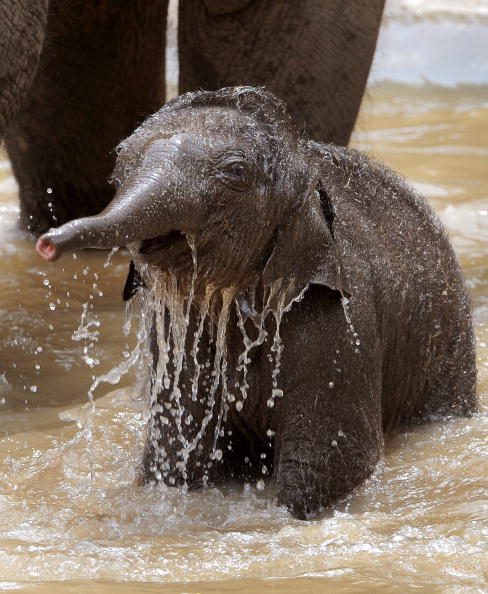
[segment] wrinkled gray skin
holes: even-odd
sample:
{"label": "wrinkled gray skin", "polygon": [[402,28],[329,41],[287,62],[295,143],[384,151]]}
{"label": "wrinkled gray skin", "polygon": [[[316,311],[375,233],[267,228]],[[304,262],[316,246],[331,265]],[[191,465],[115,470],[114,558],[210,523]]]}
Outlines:
{"label": "wrinkled gray skin", "polygon": [[[266,403],[271,391],[270,340],[250,352],[248,400],[241,412],[230,406],[225,435],[219,442],[224,458],[209,470],[209,482],[261,475],[263,451],[268,473],[275,472],[278,499],[296,518],[308,518],[348,494],[371,473],[383,452],[384,440],[410,424],[451,415],[468,415],[476,411],[475,364],[469,300],[458,263],[442,226],[427,204],[397,174],[354,150],[316,143],[298,136],[281,102],[265,90],[242,87],[185,94],[162,108],[121,145],[114,177],[118,187],[116,199],[99,216],[73,221],[40,237],[38,252],[51,261],[67,250],[85,247],[113,247],[136,241],[141,257],[163,270],[172,269],[183,282],[192,269],[190,249],[181,234],[193,236],[198,257],[200,290],[209,282],[221,287],[238,286],[242,296],[253,282],[259,289],[279,278],[296,280],[295,295],[310,282],[302,301],[294,303],[283,319],[280,330],[284,345],[279,383],[285,394],[270,409]],[[200,450],[193,452],[188,463],[189,485],[202,484],[202,464],[210,454],[213,431],[207,431]],[[233,304],[227,338],[230,387],[242,342]],[[171,484],[182,482],[170,438],[176,431],[170,424],[160,440],[173,465],[164,480]],[[184,391],[181,398],[195,421],[182,429],[194,436],[205,410]],[[143,481],[155,480],[155,445],[148,442],[143,463]],[[348,295],[352,331],[340,299]],[[193,371],[187,345],[186,386]],[[274,333],[273,317],[266,322],[270,338]],[[202,356],[211,357],[211,345],[201,349]],[[158,395],[161,403],[169,398],[165,390]],[[269,428],[276,433],[272,439],[265,433]]]}
{"label": "wrinkled gray skin", "polygon": [[113,197],[113,190],[107,182],[115,162],[113,147],[129,134],[150,114],[160,107],[165,100],[164,46],[167,0],[0,0],[0,141],[3,137],[19,188],[21,226],[37,235],[52,226],[77,217],[98,213]]}

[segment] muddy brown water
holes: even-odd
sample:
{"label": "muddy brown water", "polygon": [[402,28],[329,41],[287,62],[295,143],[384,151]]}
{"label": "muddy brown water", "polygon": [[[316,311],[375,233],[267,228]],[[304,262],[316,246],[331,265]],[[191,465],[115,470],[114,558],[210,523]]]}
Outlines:
{"label": "muddy brown water", "polygon": [[371,479],[321,520],[300,523],[274,504],[272,480],[260,492],[255,485],[233,485],[186,494],[170,488],[136,488],[134,479],[144,437],[145,405],[133,397],[135,377],[124,376],[116,388],[104,383],[95,391],[96,408],[91,425],[87,392],[93,380],[127,358],[135,342],[123,334],[125,307],[120,297],[127,267],[127,254],[115,253],[107,266],[107,254],[91,252],[66,257],[54,267],[36,257],[31,240],[16,229],[18,210],[15,184],[6,160],[0,161],[0,216],[2,272],[0,286],[0,590],[46,592],[386,592],[487,592],[488,572],[488,304],[488,93],[486,87],[439,88],[434,86],[410,87],[378,84],[370,90],[355,133],[354,144],[386,162],[409,178],[429,199],[449,229],[472,294],[477,337],[481,412],[472,418],[448,420],[414,428],[388,443],[386,454]]}

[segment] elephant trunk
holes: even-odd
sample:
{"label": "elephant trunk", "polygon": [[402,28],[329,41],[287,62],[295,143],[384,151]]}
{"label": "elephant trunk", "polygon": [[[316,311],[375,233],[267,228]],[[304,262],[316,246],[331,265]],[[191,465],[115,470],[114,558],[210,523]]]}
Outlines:
{"label": "elephant trunk", "polygon": [[40,256],[49,261],[55,261],[63,252],[84,248],[98,248],[107,249],[124,246],[130,243],[163,236],[175,230],[186,233],[195,228],[198,209],[198,204],[191,204],[186,196],[177,191],[178,187],[177,173],[170,168],[169,172],[153,171],[142,171],[130,177],[121,187],[112,201],[100,214],[73,220],[57,228],[51,229],[37,240],[36,249]]}

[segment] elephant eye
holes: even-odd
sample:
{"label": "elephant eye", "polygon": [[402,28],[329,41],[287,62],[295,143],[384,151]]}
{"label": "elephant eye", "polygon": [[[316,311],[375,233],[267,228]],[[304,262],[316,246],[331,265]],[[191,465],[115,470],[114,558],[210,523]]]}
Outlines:
{"label": "elephant eye", "polygon": [[238,147],[226,148],[216,155],[215,162],[215,176],[218,181],[232,190],[238,192],[242,192],[247,190],[251,182],[250,167],[251,165],[245,152]]}
{"label": "elephant eye", "polygon": [[239,179],[243,179],[245,171],[245,169],[244,164],[240,163],[233,163],[225,168],[223,171],[224,174],[229,175],[235,178]]}
{"label": "elephant eye", "polygon": [[248,166],[247,166],[246,162],[241,159],[236,159],[235,156],[232,160],[228,158],[217,166],[217,177],[219,181],[231,189],[240,192],[244,191],[248,188],[249,184]]}

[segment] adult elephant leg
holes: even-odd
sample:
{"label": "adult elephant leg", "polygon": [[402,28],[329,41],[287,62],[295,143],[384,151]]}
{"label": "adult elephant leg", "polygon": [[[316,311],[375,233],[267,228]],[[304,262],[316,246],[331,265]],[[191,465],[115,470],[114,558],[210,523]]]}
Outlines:
{"label": "adult elephant leg", "polygon": [[30,91],[6,137],[6,145],[20,189],[21,225],[37,234],[67,220],[99,212],[113,198],[113,191],[108,182],[115,160],[114,147],[134,129],[141,121],[165,102],[164,65],[167,0],[120,2],[89,0],[51,0],[45,41],[37,72]]}
{"label": "adult elephant leg", "polygon": [[17,0],[1,0],[0,5],[0,138],[17,113],[31,85],[37,70],[38,63],[44,40],[48,7],[48,0],[34,0],[30,2],[21,2]]}
{"label": "adult elephant leg", "polygon": [[276,437],[275,463],[278,502],[286,506],[296,518],[305,519],[312,517],[328,506],[349,493],[372,472],[383,450],[383,437],[381,419],[381,369],[377,362],[378,348],[370,328],[371,321],[354,318],[361,341],[359,350],[337,296],[321,288],[310,287],[302,303],[292,309],[282,323],[282,335],[284,347],[281,364],[284,395],[279,405],[281,419]]}
{"label": "adult elephant leg", "polygon": [[349,140],[357,115],[373,56],[382,15],[384,0],[303,0],[299,2],[287,0],[186,0],[180,3],[179,20],[180,92],[201,88],[210,90],[230,85],[264,85],[286,102],[295,121],[314,139],[345,145]]}

